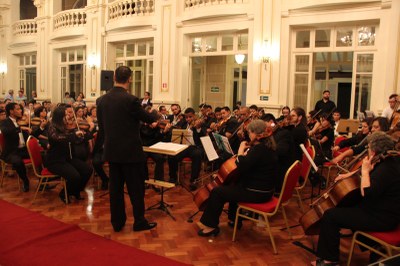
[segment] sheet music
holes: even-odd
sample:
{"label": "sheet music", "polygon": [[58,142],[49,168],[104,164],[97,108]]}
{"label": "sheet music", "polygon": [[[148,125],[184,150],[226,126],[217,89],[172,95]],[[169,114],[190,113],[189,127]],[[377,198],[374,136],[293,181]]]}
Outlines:
{"label": "sheet music", "polygon": [[315,171],[316,172],[318,172],[318,168],[312,159],[305,147],[304,144],[300,144],[300,147],[305,155],[307,159],[308,159]]}
{"label": "sheet music", "polygon": [[202,136],[204,137],[200,137],[201,142],[206,153],[207,157],[209,161],[212,161],[219,158],[219,157],[217,153],[214,148],[213,144],[210,137],[208,136]]}
{"label": "sheet music", "polygon": [[166,150],[174,152],[178,152],[187,147],[187,145],[174,143],[170,142],[159,142],[151,146],[150,147],[150,148],[155,149],[162,150]]}
{"label": "sheet music", "polygon": [[173,129],[172,132],[171,142],[175,143],[191,145],[195,145],[193,137],[193,131],[189,129]]}
{"label": "sheet music", "polygon": [[219,149],[226,151],[226,152],[231,154],[234,155],[234,153],[232,149],[231,148],[228,138],[217,133],[213,133],[214,138]]}

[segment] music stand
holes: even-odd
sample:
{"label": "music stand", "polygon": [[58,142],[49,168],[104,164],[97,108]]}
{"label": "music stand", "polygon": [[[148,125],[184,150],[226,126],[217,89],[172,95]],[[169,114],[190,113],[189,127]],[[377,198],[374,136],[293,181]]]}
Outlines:
{"label": "music stand", "polygon": [[184,129],[173,129],[172,131],[171,142],[173,143],[189,145],[194,145],[193,134],[194,133],[190,130]]}
{"label": "music stand", "polygon": [[176,184],[163,181],[159,181],[154,179],[148,179],[150,180],[145,180],[145,183],[152,185],[161,187],[161,190],[160,194],[161,196],[160,201],[153,205],[147,208],[146,210],[149,210],[158,209],[165,212],[168,215],[175,221],[176,221],[176,219],[170,212],[168,208],[169,207],[173,207],[173,205],[169,204],[164,201],[164,192],[165,192],[175,187],[175,185]]}
{"label": "music stand", "polygon": [[342,118],[339,122],[337,129],[337,132],[341,133],[342,132],[350,133],[350,132],[354,134],[358,132],[359,124],[360,124],[359,120],[352,119],[342,120]]}

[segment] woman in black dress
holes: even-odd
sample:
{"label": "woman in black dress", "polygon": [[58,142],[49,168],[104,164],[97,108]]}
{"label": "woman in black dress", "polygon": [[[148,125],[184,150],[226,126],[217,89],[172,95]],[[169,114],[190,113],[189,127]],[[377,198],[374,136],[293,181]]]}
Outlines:
{"label": "woman in black dress", "polygon": [[[48,131],[48,135],[50,147],[47,153],[47,158],[46,162],[48,170],[57,175],[64,177],[67,181],[67,187],[68,195],[72,195],[78,200],[82,199],[80,193],[85,187],[92,173],[92,169],[83,161],[72,156],[73,154],[71,148],[73,143],[78,139],[84,139],[85,135],[83,131],[68,130],[67,127],[66,110],[65,106],[59,106],[54,110],[52,120]],[[61,200],[65,203],[66,201],[64,191],[62,190],[59,195]]]}
{"label": "woman in black dress", "polygon": [[249,133],[250,142],[243,141],[240,145],[236,162],[239,173],[239,180],[234,186],[221,186],[217,187],[212,190],[206,207],[200,221],[203,227],[198,233],[199,236],[219,235],[219,218],[222,212],[225,202],[229,202],[229,207],[228,216],[229,220],[228,224],[233,228],[238,202],[260,203],[268,201],[273,196],[274,190],[274,180],[276,179],[278,158],[273,137],[266,136],[266,126],[263,120],[254,120],[248,125],[247,129]]}

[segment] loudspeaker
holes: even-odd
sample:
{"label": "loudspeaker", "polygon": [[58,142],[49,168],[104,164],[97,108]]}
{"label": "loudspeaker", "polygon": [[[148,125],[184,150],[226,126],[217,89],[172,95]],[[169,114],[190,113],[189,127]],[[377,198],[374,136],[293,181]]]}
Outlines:
{"label": "loudspeaker", "polygon": [[101,81],[100,88],[102,91],[106,91],[112,88],[113,86],[113,81],[114,71],[106,70],[101,70]]}

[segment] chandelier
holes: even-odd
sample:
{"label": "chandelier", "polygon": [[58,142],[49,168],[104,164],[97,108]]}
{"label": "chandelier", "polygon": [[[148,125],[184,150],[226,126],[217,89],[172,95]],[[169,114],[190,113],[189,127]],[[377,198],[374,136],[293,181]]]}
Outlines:
{"label": "chandelier", "polygon": [[[375,35],[375,27],[370,27],[365,26],[357,28],[358,45],[362,46],[369,45],[374,45],[376,33]],[[352,33],[351,31],[347,33],[347,34],[340,38],[341,42],[347,46],[351,46],[352,44]]]}

